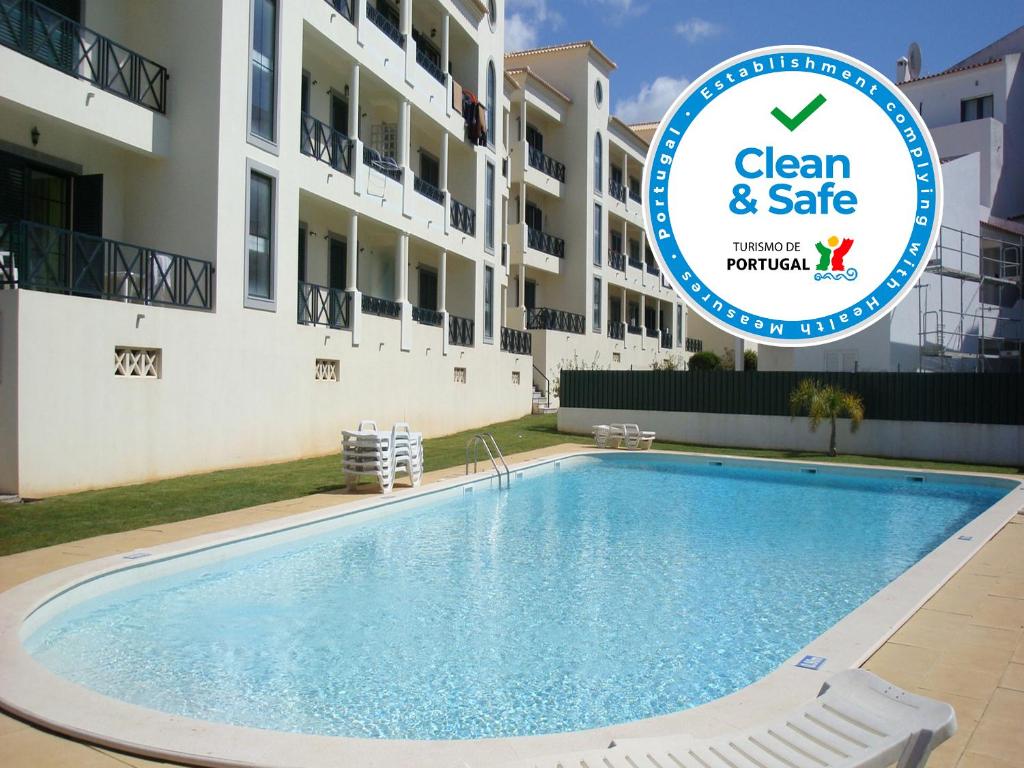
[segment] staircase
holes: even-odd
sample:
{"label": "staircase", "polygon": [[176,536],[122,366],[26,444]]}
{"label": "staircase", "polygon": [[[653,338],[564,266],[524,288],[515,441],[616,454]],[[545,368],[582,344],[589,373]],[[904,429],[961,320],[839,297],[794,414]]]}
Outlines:
{"label": "staircase", "polygon": [[556,400],[552,399],[550,407],[548,404],[548,399],[543,392],[536,384],[533,386],[532,399],[532,413],[537,414],[552,414],[557,413],[558,409]]}

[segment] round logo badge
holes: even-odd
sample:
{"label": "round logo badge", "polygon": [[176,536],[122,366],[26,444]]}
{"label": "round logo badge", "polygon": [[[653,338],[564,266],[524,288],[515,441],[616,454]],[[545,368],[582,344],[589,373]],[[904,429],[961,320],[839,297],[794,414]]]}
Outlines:
{"label": "round logo badge", "polygon": [[939,159],[930,135],[911,103],[890,81],[860,61],[834,51],[805,46],[783,46],[750,51],[722,63],[691,84],[677,100],[654,135],[644,175],[647,235],[664,269],[690,307],[719,328],[750,341],[781,346],[810,346],[843,338],[886,316],[908,294],[926,267],[941,223],[942,193]]}

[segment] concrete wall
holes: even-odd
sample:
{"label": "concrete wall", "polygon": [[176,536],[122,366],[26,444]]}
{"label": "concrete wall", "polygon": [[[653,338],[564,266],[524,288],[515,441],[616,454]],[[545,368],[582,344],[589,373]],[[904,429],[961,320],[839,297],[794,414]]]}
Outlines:
{"label": "concrete wall", "polygon": [[0,493],[12,492],[17,488],[18,468],[18,396],[19,386],[17,319],[19,292],[11,290],[0,290]]}
{"label": "concrete wall", "polygon": [[[806,418],[701,413],[561,408],[558,414],[558,431],[576,434],[590,434],[594,424],[635,423],[643,429],[657,431],[658,439],[709,446],[823,452],[828,448],[828,424],[821,425],[815,433],[810,432]],[[846,454],[926,460],[963,462],[1018,467],[1024,465],[1024,427],[1004,425],[966,424],[923,422],[882,421],[865,420],[856,433],[850,433],[848,420],[841,420],[837,427],[837,444],[840,452]]]}

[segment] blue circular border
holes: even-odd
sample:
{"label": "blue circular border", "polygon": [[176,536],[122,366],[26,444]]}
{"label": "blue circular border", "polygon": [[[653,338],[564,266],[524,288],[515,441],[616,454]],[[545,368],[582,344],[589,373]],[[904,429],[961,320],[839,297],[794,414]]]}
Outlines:
{"label": "blue circular border", "polygon": [[[927,133],[904,103],[905,97],[883,80],[845,59],[833,57],[816,48],[783,47],[750,56],[744,55],[723,68],[713,70],[690,86],[690,94],[660,126],[658,142],[651,148],[646,170],[648,175],[646,216],[648,225],[648,238],[683,292],[687,302],[697,305],[696,295],[701,295],[700,311],[718,319],[721,323],[761,342],[821,339],[823,343],[863,329],[895,308],[891,303],[916,280],[941,214],[937,208],[938,190],[941,183],[941,170]],[[843,310],[818,318],[785,320],[764,317],[727,302],[707,287],[686,260],[676,238],[668,208],[668,181],[656,182],[655,169],[667,171],[670,178],[673,165],[657,162],[664,154],[674,159],[683,135],[705,107],[730,88],[764,75],[790,72],[814,74],[846,83],[871,100],[887,115],[910,152],[917,146],[923,147],[931,173],[931,182],[925,183],[915,174],[917,198],[913,229],[901,257],[886,278],[863,298]],[[769,62],[780,57],[800,56],[801,67],[769,68]],[[780,323],[784,331],[778,334],[762,333],[754,328],[759,321],[767,332]],[[928,225],[922,225],[916,220],[923,214],[922,201],[928,201]],[[710,100],[701,96],[701,88],[710,87],[715,95]],[[661,241],[655,237],[659,229],[667,230],[669,237]],[[664,221],[656,221],[653,211],[659,208],[664,212]],[[915,257],[909,249],[915,241],[922,245]],[[904,131],[911,127],[917,141],[911,142]],[[863,89],[855,85],[856,78],[863,78],[867,84]],[[835,68],[830,74],[821,70],[822,63]],[[802,332],[799,326],[811,324],[811,333]],[[666,253],[662,243],[672,244],[672,252]],[[897,273],[902,270],[910,273],[904,281]],[[755,61],[763,67],[761,72],[753,72]],[[749,70],[745,78],[738,75],[741,68]],[[814,62],[813,71],[804,67],[808,62]],[[877,307],[871,308],[867,303],[877,299]],[[692,274],[689,280],[682,279],[685,272]],[[851,321],[858,307],[862,313]],[[740,317],[748,318],[748,323],[740,323]],[[842,75],[843,71],[852,73],[846,79]],[[873,95],[869,92],[872,85],[877,86]]]}

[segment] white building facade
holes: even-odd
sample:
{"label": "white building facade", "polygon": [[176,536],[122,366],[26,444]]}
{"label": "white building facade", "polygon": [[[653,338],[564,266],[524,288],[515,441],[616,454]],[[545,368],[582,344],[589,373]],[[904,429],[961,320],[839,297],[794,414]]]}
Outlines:
{"label": "white building facade", "polygon": [[24,0],[0,4],[0,300],[0,491],[30,497],[337,451],[340,430],[368,417],[385,426],[401,419],[432,436],[519,416],[530,410],[532,367],[528,337],[505,318],[508,277],[502,225],[508,187],[499,180],[506,143],[503,113],[503,2],[496,0],[181,0],[140,3],[133,0]]}

